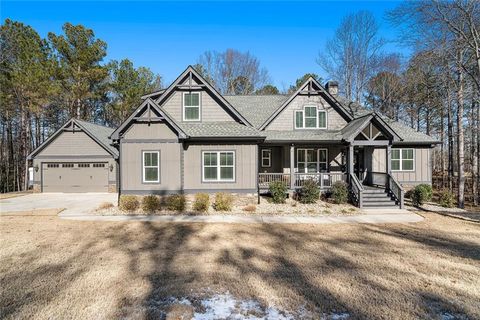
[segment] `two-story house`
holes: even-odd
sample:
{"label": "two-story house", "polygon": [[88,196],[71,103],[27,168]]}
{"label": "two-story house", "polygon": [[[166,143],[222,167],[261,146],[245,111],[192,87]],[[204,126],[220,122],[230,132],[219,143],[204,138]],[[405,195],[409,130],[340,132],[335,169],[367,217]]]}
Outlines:
{"label": "two-story house", "polygon": [[237,96],[221,95],[193,67],[188,67],[168,88],[144,96],[141,105],[115,130],[73,119],[66,124],[28,157],[33,160],[36,190],[46,192],[73,192],[117,190],[121,194],[160,194],[209,192],[256,193],[266,192],[270,182],[280,180],[285,182],[292,191],[301,187],[306,179],[314,179],[322,190],[328,190],[335,181],[341,180],[347,182],[354,202],[359,206],[403,206],[403,189],[420,183],[432,183],[431,149],[437,142],[431,137],[355,104],[349,103],[338,95],[338,83],[330,82],[324,87],[311,77],[291,95],[243,95]]}

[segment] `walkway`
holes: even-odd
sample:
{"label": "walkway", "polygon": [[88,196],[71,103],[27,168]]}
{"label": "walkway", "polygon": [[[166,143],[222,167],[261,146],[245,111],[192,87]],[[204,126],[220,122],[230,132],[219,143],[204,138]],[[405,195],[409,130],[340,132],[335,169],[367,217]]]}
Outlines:
{"label": "walkway", "polygon": [[257,223],[286,224],[323,224],[346,223],[410,223],[423,221],[423,217],[414,213],[404,210],[397,210],[397,212],[378,214],[370,213],[348,216],[273,216],[257,215],[253,216],[235,215],[219,215],[197,216],[180,215],[160,216],[109,216],[87,215],[80,215],[76,216],[72,215],[67,216],[60,214],[60,218],[73,220],[94,221],[138,221],[161,222],[177,222],[210,223],[244,223],[242,224]]}

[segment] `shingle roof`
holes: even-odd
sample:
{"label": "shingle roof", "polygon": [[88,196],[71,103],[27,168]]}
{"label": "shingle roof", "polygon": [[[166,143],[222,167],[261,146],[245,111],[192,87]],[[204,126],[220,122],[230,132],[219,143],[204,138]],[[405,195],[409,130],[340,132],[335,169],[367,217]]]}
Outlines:
{"label": "shingle roof", "polygon": [[225,95],[226,100],[246,118],[255,128],[259,128],[288,98],[290,96],[284,95],[250,95],[252,96],[244,95]]}
{"label": "shingle roof", "polygon": [[267,131],[262,131],[266,136],[266,142],[281,141],[342,141],[342,136],[340,130],[306,130],[286,131],[282,131],[271,130]]}
{"label": "shingle roof", "polygon": [[343,138],[347,140],[354,138],[355,133],[361,129],[362,127],[366,125],[366,122],[370,122],[371,118],[368,113],[364,116],[360,117],[353,120],[344,127],[341,131]]}
{"label": "shingle roof", "polygon": [[118,150],[112,146],[111,145],[111,141],[108,137],[113,133],[114,129],[109,127],[104,126],[88,122],[76,119],[73,121],[75,121],[79,124],[93,136],[97,138],[103,145],[115,155],[118,155]]}
{"label": "shingle roof", "polygon": [[223,137],[227,138],[234,137],[246,137],[244,138],[264,137],[265,135],[261,132],[254,128],[235,122],[206,122],[202,123],[178,123],[182,130],[190,137],[198,138],[201,137]]}

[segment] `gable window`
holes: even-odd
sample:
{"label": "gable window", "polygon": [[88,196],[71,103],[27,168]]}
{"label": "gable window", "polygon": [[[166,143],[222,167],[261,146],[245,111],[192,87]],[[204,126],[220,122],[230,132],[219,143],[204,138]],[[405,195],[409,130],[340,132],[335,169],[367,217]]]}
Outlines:
{"label": "gable window", "polygon": [[202,170],[203,181],[234,181],[235,171],[235,151],[204,151],[202,154],[203,163]]}
{"label": "gable window", "polygon": [[391,165],[392,171],[413,171],[414,169],[414,149],[410,148],[408,149],[392,149],[391,152]]}
{"label": "gable window", "polygon": [[142,181],[145,183],[159,183],[159,171],[160,167],[159,160],[159,151],[142,151],[142,164],[143,162],[142,170],[143,168]]}
{"label": "gable window", "polygon": [[199,121],[200,119],[200,93],[198,92],[193,92],[187,93],[186,91],[183,95],[183,120],[186,121]]}
{"label": "gable window", "polygon": [[295,129],[327,129],[327,112],[324,110],[318,110],[317,106],[307,105],[301,110],[295,110]]}
{"label": "gable window", "polygon": [[262,167],[271,167],[271,149],[262,149],[261,152],[261,163]]}

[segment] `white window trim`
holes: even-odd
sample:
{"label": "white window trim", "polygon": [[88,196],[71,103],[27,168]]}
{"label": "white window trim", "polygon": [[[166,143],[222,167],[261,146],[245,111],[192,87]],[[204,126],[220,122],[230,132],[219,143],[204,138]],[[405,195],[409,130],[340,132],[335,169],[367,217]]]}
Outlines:
{"label": "white window trim", "polygon": [[[158,151],[151,151],[145,150],[147,151],[142,151],[142,183],[159,183],[160,181],[160,152]],[[145,166],[145,154],[148,153],[156,153],[157,155],[157,165],[155,166]],[[145,169],[147,168],[157,168],[158,173],[157,174],[157,179],[155,180],[148,180],[148,182],[145,178]]]}
{"label": "white window trim", "polygon": [[[263,168],[267,168],[271,167],[271,149],[261,149],[261,167]],[[268,165],[264,165],[264,160],[268,160]],[[267,152],[267,156],[264,156],[264,152]]]}
{"label": "white window trim", "polygon": [[[393,159],[391,156],[390,159],[391,163],[390,164],[391,169],[392,167],[392,161],[395,160],[399,160],[400,165],[400,169],[396,170],[393,169],[390,171],[395,172],[401,172],[399,171],[407,172],[411,172],[415,171],[415,167],[416,149],[414,148],[393,148],[390,150],[399,150],[399,159]],[[409,169],[410,170],[403,169],[403,154],[402,156],[403,150],[412,150],[413,158],[411,159],[405,159],[407,160],[411,160],[413,161],[413,165],[411,170]]]}
{"label": "white window trim", "polygon": [[[220,151],[212,150],[204,150],[206,151],[202,151],[202,155],[201,159],[202,163],[202,182],[235,182],[236,172],[236,152],[233,150],[224,150]],[[204,157],[205,153],[216,153],[217,157],[217,166],[216,164],[217,172],[217,179],[206,179],[205,176],[205,172]],[[233,163],[232,165],[222,166],[220,164],[220,154],[222,153],[232,153],[233,155]],[[233,169],[233,174],[232,179],[221,179],[221,174],[220,176],[221,168],[222,167],[232,167]],[[213,166],[206,166],[209,167],[215,167]]]}
{"label": "white window trim", "polygon": [[[182,117],[183,121],[187,122],[192,121],[200,121],[201,119],[201,97],[200,92],[183,92],[182,99]],[[197,94],[199,98],[198,101],[199,101],[198,108],[199,112],[198,113],[198,118],[196,119],[186,119],[185,116],[185,109],[187,106],[186,107],[185,104],[185,95],[188,94]],[[188,106],[189,107],[195,107],[193,106]]]}
{"label": "white window trim", "polygon": [[[316,168],[316,173],[320,173],[320,164],[326,164],[326,168],[327,172],[329,168],[328,162],[329,164],[328,157],[328,149],[326,148],[316,148],[318,149],[312,148],[298,148],[297,150],[296,157],[297,155],[296,161],[296,165],[295,169],[297,173],[308,173],[307,170],[307,163],[311,163],[306,161],[307,157],[307,151],[310,150],[316,150],[317,155]],[[305,161],[300,162],[305,164],[304,165],[304,172],[299,172],[298,170],[298,166],[299,160],[298,162],[299,156],[299,151],[301,151],[305,153]],[[320,160],[320,150],[324,150],[326,154],[326,160],[325,162],[321,161]]]}
{"label": "white window trim", "polygon": [[[325,109],[321,109],[316,105],[306,105],[300,110],[295,110],[294,113],[294,128],[297,129],[311,130],[318,129],[327,129],[328,127],[328,113]],[[316,109],[316,126],[314,127],[306,127],[305,124],[306,123],[305,118],[306,120],[305,113],[306,115],[305,110],[306,107],[315,107]],[[319,113],[321,112],[325,113],[325,127],[320,127],[319,124],[320,124],[319,119]],[[296,121],[297,113],[302,113],[302,118],[303,124],[302,122],[303,127],[298,127]]]}
{"label": "white window trim", "polygon": [[[317,106],[315,105],[305,105],[303,108],[303,123],[304,129],[317,129],[318,127],[318,111],[319,111]],[[312,117],[306,117],[306,114],[305,109],[307,108],[315,108],[315,121],[316,119],[315,126],[313,127],[306,127],[306,119],[309,118],[314,118]]]}

